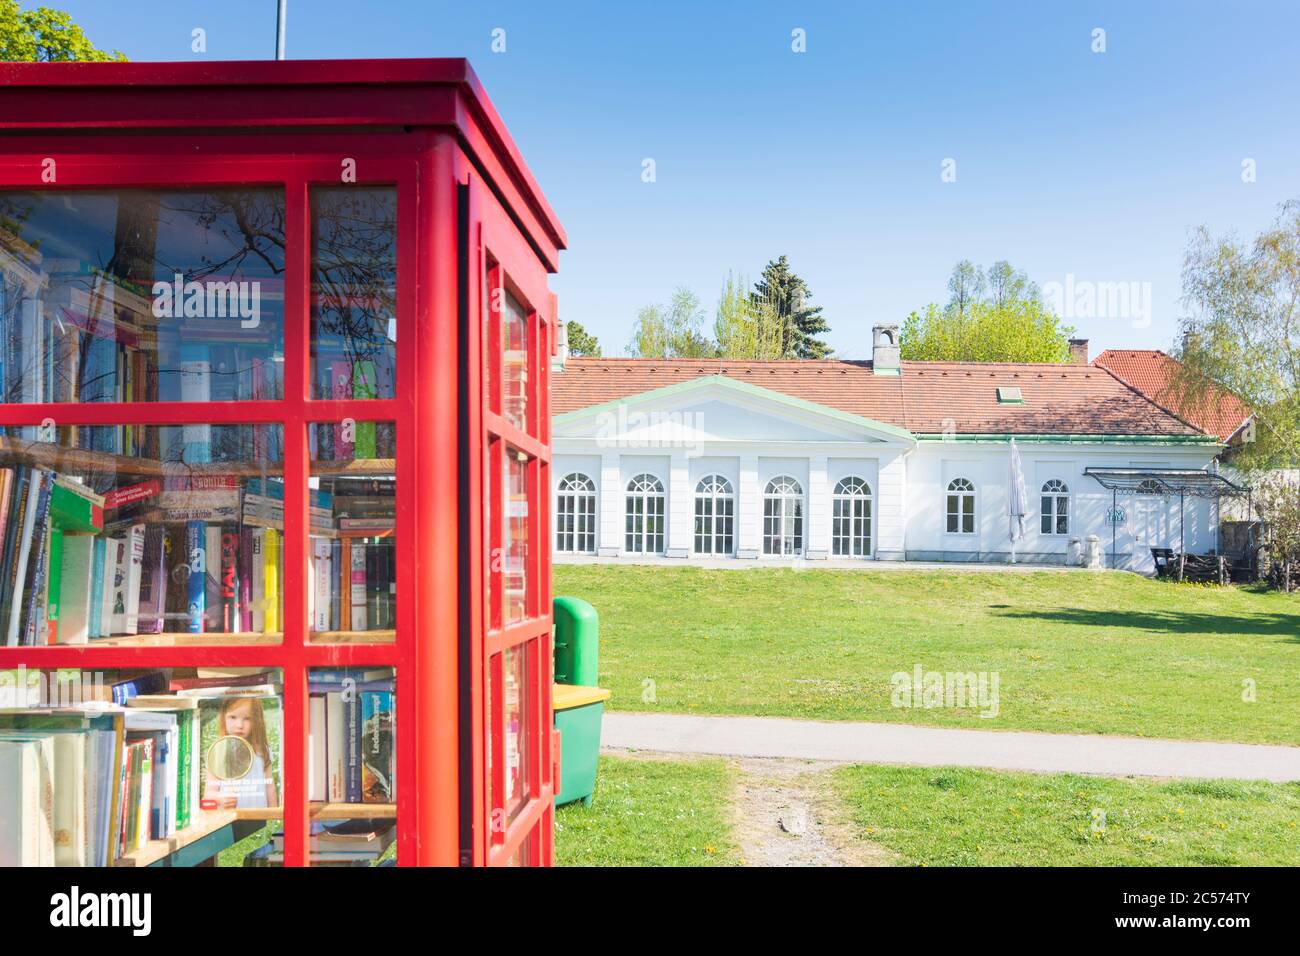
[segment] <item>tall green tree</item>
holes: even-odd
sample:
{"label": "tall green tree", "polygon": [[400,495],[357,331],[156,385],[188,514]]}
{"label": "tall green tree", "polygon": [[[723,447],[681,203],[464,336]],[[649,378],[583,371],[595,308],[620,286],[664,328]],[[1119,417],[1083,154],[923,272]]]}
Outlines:
{"label": "tall green tree", "polygon": [[576,357],[601,357],[602,351],[596,336],[589,334],[581,324],[575,321],[567,321],[565,325],[569,354]]}
{"label": "tall green tree", "polygon": [[769,308],[779,320],[782,346],[781,358],[824,358],[832,352],[831,347],[817,336],[829,331],[829,326],[822,314],[822,307],[811,307],[808,303],[812,296],[805,281],[791,270],[786,256],[782,255],[777,259],[769,262],[758,279],[751,295],[751,303],[756,312]]}
{"label": "tall green tree", "polygon": [[1254,410],[1254,427],[1235,462],[1247,469],[1300,466],[1300,198],[1284,203],[1275,222],[1247,244],[1232,236],[1214,238],[1204,226],[1195,233],[1185,256],[1183,274],[1184,302],[1190,313],[1181,320],[1183,339],[1177,354],[1184,368],[1171,385],[1186,408],[1212,408],[1217,388],[1236,394]]}
{"label": "tall green tree", "polygon": [[28,61],[45,62],[68,61],[121,61],[127,59],[121,52],[100,50],[89,40],[67,12],[42,6],[26,12],[20,8],[18,0],[0,0],[0,61]]}
{"label": "tall green tree", "polygon": [[673,294],[669,306],[647,305],[639,311],[633,331],[633,337],[627,351],[631,356],[667,358],[691,358],[714,357],[717,353],[716,345],[703,333],[704,315],[697,296],[688,289],[679,287]]}
{"label": "tall green tree", "polygon": [[1065,325],[1043,302],[1039,289],[1024,272],[1015,270],[1007,261],[1000,261],[985,270],[965,259],[954,266],[948,284],[950,296],[945,307],[932,303],[908,315],[900,335],[901,357],[909,360],[1060,363],[1070,360],[1068,340],[1075,330]]}
{"label": "tall green tree", "polygon": [[719,299],[714,329],[719,357],[741,360],[762,360],[779,359],[783,356],[782,319],[771,302],[756,302],[748,291],[748,284],[743,276],[738,277],[728,273]]}

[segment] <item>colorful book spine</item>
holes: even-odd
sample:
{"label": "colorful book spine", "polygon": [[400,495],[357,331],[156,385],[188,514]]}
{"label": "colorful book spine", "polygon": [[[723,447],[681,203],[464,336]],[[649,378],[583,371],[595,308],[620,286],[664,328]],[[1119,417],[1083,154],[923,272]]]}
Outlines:
{"label": "colorful book spine", "polygon": [[330,573],[329,577],[330,603],[329,630],[338,631],[343,628],[342,617],[342,594],[345,586],[344,581],[345,575],[350,575],[350,569],[344,570],[342,562],[342,542],[338,539],[331,539],[330,544]]}
{"label": "colorful book spine", "polygon": [[52,472],[42,472],[37,499],[35,518],[31,534],[36,544],[29,551],[29,562],[26,578],[30,585],[26,602],[26,624],[20,642],[29,646],[36,644],[39,636],[44,644],[43,619],[47,594],[46,585],[46,555],[49,543],[48,524],[49,496],[53,481]]}
{"label": "colorful book spine", "polygon": [[105,568],[105,598],[107,603],[103,616],[107,628],[106,635],[126,634],[126,585],[129,568],[129,560],[127,552],[127,539],[122,537],[108,539]]}
{"label": "colorful book spine", "polygon": [[350,541],[350,585],[351,629],[355,631],[364,631],[368,629],[367,589],[367,548],[362,540]]}
{"label": "colorful book spine", "polygon": [[394,694],[386,691],[372,691],[359,694],[362,711],[361,756],[362,803],[393,803],[395,793]]}
{"label": "colorful book spine", "polygon": [[137,630],[139,634],[161,634],[165,628],[165,614],[166,572],[164,558],[165,529],[162,525],[152,524],[146,526],[142,556],[142,563]]}
{"label": "colorful book spine", "polygon": [[98,536],[81,533],[66,533],[62,537],[60,612],[54,641],[61,644],[86,644],[89,638],[89,623],[92,606],[97,607],[99,603],[92,589],[94,545]]}
{"label": "colorful book spine", "polygon": [[88,637],[93,639],[100,637],[103,618],[103,602],[102,598],[105,588],[105,559],[109,540],[101,536],[97,536],[92,539],[93,543],[90,603],[88,626]]}
{"label": "colorful book spine", "polygon": [[312,585],[314,592],[312,626],[315,631],[329,631],[331,609],[330,605],[331,593],[330,581],[331,573],[331,543],[329,539],[312,538],[314,579]]}
{"label": "colorful book spine", "polygon": [[222,569],[221,552],[222,529],[218,523],[206,522],[205,537],[205,581],[206,591],[204,615],[204,630],[208,632],[223,632],[223,610],[221,576]]}
{"label": "colorful book spine", "polygon": [[31,475],[30,469],[21,466],[15,471],[10,512],[3,540],[3,553],[0,557],[0,637],[8,645],[10,617],[16,594],[20,596],[21,592],[14,589],[20,563],[18,554],[22,541],[21,537],[27,513]]}
{"label": "colorful book spine", "polygon": [[131,525],[127,540],[128,558],[127,591],[126,595],[125,634],[132,635],[139,633],[139,614],[141,583],[144,571],[145,532],[146,526],[141,524]]}
{"label": "colorful book spine", "polygon": [[206,525],[201,522],[189,522],[186,526],[186,535],[185,544],[189,573],[187,588],[187,629],[189,633],[203,633],[206,603]]}
{"label": "colorful book spine", "polygon": [[351,803],[361,803],[361,717],[362,709],[356,693],[344,694],[344,720],[345,724],[344,745],[344,759],[346,770],[346,784],[345,801]]}
{"label": "colorful book spine", "polygon": [[279,597],[280,535],[278,531],[269,528],[265,529],[263,553],[264,621],[264,633],[272,633],[280,630],[279,611]]}
{"label": "colorful book spine", "polygon": [[242,527],[239,532],[237,564],[237,602],[239,614],[239,624],[237,630],[247,633],[253,631],[252,592],[252,566],[254,529],[250,527]]}
{"label": "colorful book spine", "polygon": [[52,522],[48,531],[48,555],[46,559],[46,596],[45,633],[38,636],[38,642],[49,645],[58,643],[58,635],[61,610],[61,592],[63,577],[63,557],[64,535],[62,529]]}
{"label": "colorful book spine", "polygon": [[252,528],[252,546],[250,558],[251,570],[251,631],[255,633],[265,633],[265,528]]}

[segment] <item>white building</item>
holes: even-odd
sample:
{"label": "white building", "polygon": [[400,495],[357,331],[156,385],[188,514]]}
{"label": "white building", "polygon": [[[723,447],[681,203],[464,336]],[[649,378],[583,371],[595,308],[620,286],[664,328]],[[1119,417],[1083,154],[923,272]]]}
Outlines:
{"label": "white building", "polygon": [[1139,488],[1153,492],[1118,497],[1087,472],[1091,469],[1212,470],[1220,439],[1180,419],[1100,367],[1087,365],[1086,340],[1073,343],[1075,362],[1064,365],[899,362],[896,327],[876,327],[873,360],[743,362],[713,360],[567,359],[553,374],[553,544],[557,560],[584,554],[612,561],[660,554],[665,561],[805,559],[839,561],[904,560],[1005,562],[1013,559],[1008,505],[1013,437],[1020,453],[1029,511],[1013,560],[1026,563],[1065,563],[1092,534],[1098,536],[1107,564],[1149,572],[1152,546],[1207,552],[1216,548],[1217,520],[1214,502],[1160,494],[1157,481]]}

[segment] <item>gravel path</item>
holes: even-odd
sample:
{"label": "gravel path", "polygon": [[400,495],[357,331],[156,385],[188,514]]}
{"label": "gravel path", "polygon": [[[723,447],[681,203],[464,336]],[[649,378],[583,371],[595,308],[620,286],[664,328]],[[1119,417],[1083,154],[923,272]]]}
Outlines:
{"label": "gravel path", "polygon": [[924,727],[900,724],[813,721],[778,718],[606,712],[601,740],[606,747],[751,758],[779,758],[830,762],[942,766],[947,765],[1041,772],[1068,772],[1120,776],[1254,779],[1276,781],[1300,780],[1300,747],[1169,740],[1127,737]]}

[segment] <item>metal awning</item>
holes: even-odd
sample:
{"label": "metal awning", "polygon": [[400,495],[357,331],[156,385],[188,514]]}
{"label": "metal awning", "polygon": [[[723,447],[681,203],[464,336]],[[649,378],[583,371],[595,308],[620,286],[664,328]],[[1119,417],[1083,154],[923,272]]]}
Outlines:
{"label": "metal awning", "polygon": [[1083,474],[1094,479],[1107,489],[1120,494],[1149,494],[1191,496],[1215,500],[1248,496],[1250,488],[1234,483],[1221,475],[1195,469],[1086,467]]}

